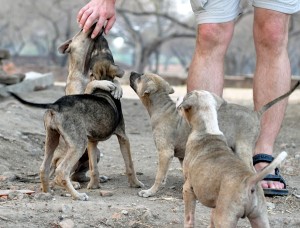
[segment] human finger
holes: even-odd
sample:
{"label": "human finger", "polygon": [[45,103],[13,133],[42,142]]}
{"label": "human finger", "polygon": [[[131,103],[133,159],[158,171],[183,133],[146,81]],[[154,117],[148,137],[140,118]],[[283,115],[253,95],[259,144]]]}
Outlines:
{"label": "human finger", "polygon": [[77,23],[79,23],[80,22],[84,12],[88,9],[89,9],[89,4],[86,5],[80,9],[77,15]]}
{"label": "human finger", "polygon": [[79,22],[80,26],[80,27],[84,29],[84,32],[89,31],[87,30],[91,27],[92,23],[89,24],[89,21],[93,19],[93,17],[97,18],[94,15],[93,10],[89,8],[89,9],[86,10],[83,14]]}
{"label": "human finger", "polygon": [[104,25],[105,21],[106,20],[102,17],[100,17],[96,24],[96,25],[92,33],[91,38],[94,39],[99,33]]}
{"label": "human finger", "polygon": [[107,35],[112,27],[113,27],[114,22],[115,24],[116,18],[114,15],[113,17],[109,18],[106,24],[104,33]]}

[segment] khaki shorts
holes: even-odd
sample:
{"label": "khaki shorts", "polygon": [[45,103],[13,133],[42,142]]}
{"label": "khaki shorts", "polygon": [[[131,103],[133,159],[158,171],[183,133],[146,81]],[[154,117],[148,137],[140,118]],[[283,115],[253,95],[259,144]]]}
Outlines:
{"label": "khaki shorts", "polygon": [[[240,5],[241,0],[190,0],[191,5],[193,11],[195,15],[197,24],[210,23],[217,23],[228,22],[233,20],[237,18],[240,13],[241,15],[242,9]],[[247,0],[255,7],[273,10],[288,14],[292,14],[300,10],[300,0]]]}

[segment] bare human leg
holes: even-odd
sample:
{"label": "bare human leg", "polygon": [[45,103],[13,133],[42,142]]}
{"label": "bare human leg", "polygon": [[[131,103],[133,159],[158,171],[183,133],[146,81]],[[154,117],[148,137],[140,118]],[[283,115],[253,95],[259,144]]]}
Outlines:
{"label": "bare human leg", "polygon": [[198,25],[198,30],[197,35],[196,46],[194,54],[189,70],[187,81],[187,91],[189,92],[196,89],[203,89],[214,93],[222,97],[223,90],[224,78],[224,57],[232,37],[233,32],[234,28],[234,22],[232,21],[230,22],[214,24],[211,23]]}
{"label": "bare human leg", "polygon": [[[288,33],[288,27],[289,15],[267,9],[255,8],[254,15],[254,39],[257,57],[256,71],[254,77],[254,84],[253,93],[255,110],[259,110],[263,105],[286,92],[290,89],[290,77],[291,73],[289,60],[287,51]],[[287,99],[275,105],[263,115],[261,123],[261,131],[254,150],[254,155],[262,153],[272,155],[275,141],[281,127],[287,103]],[[281,189],[285,186],[282,183],[275,181],[262,181],[262,188],[268,188]],[[255,169],[259,170],[265,167],[269,163],[261,162],[255,165]]]}

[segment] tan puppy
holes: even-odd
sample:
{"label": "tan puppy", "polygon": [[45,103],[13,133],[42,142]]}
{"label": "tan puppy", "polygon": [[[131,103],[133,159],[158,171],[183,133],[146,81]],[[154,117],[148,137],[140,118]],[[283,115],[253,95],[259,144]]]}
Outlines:
{"label": "tan puppy", "polygon": [[183,164],[183,169],[185,181],[183,188],[183,195],[185,207],[185,216],[184,227],[194,227],[195,204],[197,199],[204,205],[208,207],[214,208],[212,214],[211,227],[236,227],[239,218],[247,217],[250,221],[252,227],[269,227],[269,223],[267,213],[263,192],[259,182],[278,165],[283,161],[287,154],[283,152],[267,167],[263,171],[256,173],[239,158],[228,146],[225,138],[218,125],[217,112],[224,100],[206,91],[193,91],[185,96],[184,100],[178,107],[187,121],[191,126],[192,130],[187,141],[185,158]]}
{"label": "tan puppy", "polygon": [[77,94],[83,94],[87,84],[90,80],[88,76],[88,73],[90,69],[91,56],[94,49],[96,39],[90,39],[90,35],[93,29],[91,28],[86,34],[81,30],[72,38],[66,41],[59,46],[58,51],[63,54],[68,54],[69,63],[68,64],[68,74],[66,87],[65,89],[66,95]]}
{"label": "tan puppy", "polygon": [[[180,116],[176,110],[176,105],[169,95],[174,92],[173,88],[162,78],[155,74],[149,73],[141,74],[132,72],[130,76],[130,85],[139,97],[149,114],[151,122],[154,139],[158,154],[158,167],[154,184],[150,189],[140,191],[139,195],[143,197],[147,197],[155,195],[161,186],[166,180],[169,165],[173,157],[177,157],[182,162],[184,157],[186,142],[190,132],[190,128],[184,119]],[[264,105],[260,111],[256,112],[240,105],[228,103],[224,100],[220,98],[221,106],[218,110],[219,125],[226,138],[229,147],[254,171],[252,163],[252,153],[260,128],[260,117],[266,110],[276,103],[289,95],[299,86],[299,81],[290,91],[283,95]]]}
{"label": "tan puppy", "polygon": [[153,135],[159,158],[158,167],[154,185],[149,189],[140,191],[138,196],[146,197],[153,196],[158,191],[160,186],[164,184],[166,180],[170,162],[174,156],[178,158],[181,164],[183,161],[187,137],[190,131],[190,128],[186,122],[178,113],[176,109],[176,105],[168,95],[174,92],[173,88],[164,80],[160,77],[154,74],[147,74],[143,75],[135,73],[131,73],[130,80],[130,85],[137,94],[149,113],[152,127]]}

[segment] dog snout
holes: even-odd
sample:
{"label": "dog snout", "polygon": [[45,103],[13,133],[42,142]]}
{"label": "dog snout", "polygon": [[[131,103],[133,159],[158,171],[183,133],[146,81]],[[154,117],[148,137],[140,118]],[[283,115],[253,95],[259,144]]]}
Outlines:
{"label": "dog snout", "polygon": [[130,80],[133,80],[134,81],[138,78],[142,76],[142,74],[135,72],[131,72],[130,75]]}
{"label": "dog snout", "polygon": [[135,86],[135,81],[143,75],[136,72],[131,72],[130,75],[130,85],[134,90]]}
{"label": "dog snout", "polygon": [[[93,24],[87,32],[84,32],[82,28],[74,37],[75,38],[79,37],[79,36],[83,38],[87,38],[92,40],[91,37],[91,35],[94,30],[96,26],[96,22],[95,24]],[[103,32],[103,28],[102,28],[98,35],[93,39],[97,39],[100,35],[101,36]]]}

